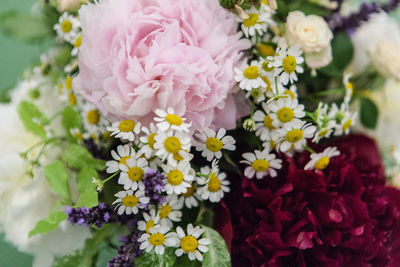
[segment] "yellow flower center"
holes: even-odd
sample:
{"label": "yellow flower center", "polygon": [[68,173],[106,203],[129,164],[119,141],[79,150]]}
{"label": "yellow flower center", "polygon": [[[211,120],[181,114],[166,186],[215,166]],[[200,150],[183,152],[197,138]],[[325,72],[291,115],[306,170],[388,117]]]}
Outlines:
{"label": "yellow flower center", "polygon": [[245,27],[249,27],[253,26],[258,23],[259,15],[255,13],[253,14],[248,14],[249,18],[248,19],[244,19],[243,23]]}
{"label": "yellow flower center", "polygon": [[149,238],[149,243],[154,246],[158,246],[164,244],[165,240],[165,236],[163,234],[159,233],[154,233],[156,234],[152,234]]}
{"label": "yellow flower center", "polygon": [[184,178],[184,176],[181,171],[180,171],[176,169],[171,171],[167,174],[167,180],[169,184],[176,186],[181,184]]}
{"label": "yellow flower center", "polygon": [[124,206],[129,207],[134,207],[139,203],[139,199],[135,196],[133,195],[129,195],[125,197],[122,200]]}
{"label": "yellow flower center", "polygon": [[93,109],[93,110],[88,111],[86,115],[86,118],[89,123],[95,125],[99,122],[100,116],[99,112],[98,111]]}
{"label": "yellow flower center", "polygon": [[277,148],[276,147],[276,143],[271,139],[270,138],[269,145],[270,143],[270,148],[273,149]]}
{"label": "yellow flower center", "polygon": [[219,191],[221,187],[221,183],[219,179],[217,177],[215,173],[212,173],[210,176],[208,184],[208,190],[211,192],[215,192]]}
{"label": "yellow flower center", "polygon": [[182,239],[180,243],[182,250],[184,250],[186,252],[194,252],[196,249],[198,245],[198,242],[196,238],[192,236],[188,235],[183,238]]}
{"label": "yellow flower center", "polygon": [[267,114],[264,118],[264,125],[267,129],[271,130],[275,129],[275,128],[272,123],[273,122],[269,115]]}
{"label": "yellow flower center", "polygon": [[325,169],[329,164],[330,160],[330,158],[325,156],[323,157],[316,162],[314,168],[317,170],[321,170]]}
{"label": "yellow flower center", "polygon": [[295,57],[291,56],[288,56],[283,59],[282,66],[283,70],[287,73],[293,73],[295,71],[297,64]]}
{"label": "yellow flower center", "polygon": [[282,123],[286,123],[292,121],[294,117],[294,113],[292,109],[287,107],[282,107],[277,113],[278,120],[282,122]]}
{"label": "yellow flower center", "polygon": [[173,156],[174,160],[179,161],[183,160],[184,159],[179,153],[175,153]]}
{"label": "yellow flower center", "polygon": [[67,33],[71,31],[72,29],[72,23],[70,21],[66,20],[64,20],[61,24],[61,30],[65,33]]}
{"label": "yellow flower center", "polygon": [[295,143],[299,141],[303,138],[303,131],[299,129],[295,129],[290,131],[286,134],[286,140],[290,142],[291,143]]}
{"label": "yellow flower center", "polygon": [[77,132],[72,135],[78,140],[83,140],[83,135],[79,132]]}
{"label": "yellow flower center", "polygon": [[217,138],[211,137],[209,137],[205,142],[207,149],[213,152],[217,152],[221,150],[223,147],[223,142]]}
{"label": "yellow flower center", "polygon": [[274,68],[275,67],[270,67],[268,66],[268,62],[263,62],[262,67],[262,69],[268,72],[271,72]]}
{"label": "yellow flower center", "polygon": [[353,94],[353,84],[350,82],[347,83],[347,88],[350,92],[350,96],[354,95]]}
{"label": "yellow flower center", "polygon": [[71,93],[68,94],[68,99],[69,103],[73,106],[75,106],[77,102],[76,99],[75,95],[71,92]]}
{"label": "yellow flower center", "polygon": [[139,181],[140,180],[144,177],[144,172],[142,168],[138,167],[133,167],[128,169],[128,175],[129,179],[135,182]]}
{"label": "yellow flower center", "polygon": [[287,89],[284,93],[284,94],[288,95],[293,99],[297,98],[296,97],[296,95],[291,91]]}
{"label": "yellow flower center", "polygon": [[131,158],[131,156],[123,156],[125,157],[121,157],[119,161],[119,165],[120,164],[128,165],[126,163],[127,160]]}
{"label": "yellow flower center", "polygon": [[67,90],[71,90],[72,88],[72,77],[70,76],[68,76],[65,81],[65,86]]}
{"label": "yellow flower center", "polygon": [[160,218],[168,218],[168,215],[171,213],[172,209],[168,204],[164,206],[163,206],[160,211]]}
{"label": "yellow flower center", "polygon": [[167,137],[164,142],[164,146],[167,152],[174,154],[179,152],[181,148],[181,144],[180,140],[176,137],[174,136],[170,136],[172,137]]}
{"label": "yellow flower center", "polygon": [[250,66],[246,68],[243,73],[244,77],[248,79],[255,79],[259,77],[259,71],[257,66]]}
{"label": "yellow flower center", "polygon": [[261,90],[258,88],[253,88],[251,92],[251,96],[256,99],[262,94]]}
{"label": "yellow flower center", "polygon": [[178,116],[174,114],[168,114],[165,118],[166,120],[169,124],[178,126],[182,124],[182,119]]}
{"label": "yellow flower center", "polygon": [[124,120],[120,122],[119,127],[118,127],[121,132],[129,132],[133,131],[135,126],[135,122],[131,120]]}
{"label": "yellow flower center", "polygon": [[256,160],[252,162],[252,165],[253,169],[257,171],[258,172],[262,172],[268,170],[270,165],[269,162],[263,159],[256,159]]}
{"label": "yellow flower center", "polygon": [[186,193],[182,193],[181,195],[185,197],[191,197],[194,193],[194,187],[192,184],[191,187],[187,188],[187,189]]}
{"label": "yellow flower center", "polygon": [[154,149],[154,145],[156,141],[155,140],[155,136],[158,134],[154,133],[151,133],[148,137],[148,144],[151,149]]}
{"label": "yellow flower center", "polygon": [[111,133],[111,131],[107,131],[103,134],[103,138],[105,139],[109,139],[111,136],[112,131]]}
{"label": "yellow flower center", "polygon": [[146,224],[145,229],[146,233],[150,234],[149,233],[151,232],[149,232],[150,228],[154,227],[155,224],[153,220],[151,218]]}
{"label": "yellow flower center", "polygon": [[81,46],[82,39],[82,35],[81,35],[77,37],[74,43],[74,47],[77,48]]}
{"label": "yellow flower center", "polygon": [[350,128],[350,127],[352,124],[352,119],[350,119],[348,120],[344,123],[342,127],[343,131],[345,131]]}
{"label": "yellow flower center", "polygon": [[261,43],[259,44],[258,44],[257,48],[260,53],[265,57],[269,56],[273,56],[275,51],[275,48],[271,45]]}

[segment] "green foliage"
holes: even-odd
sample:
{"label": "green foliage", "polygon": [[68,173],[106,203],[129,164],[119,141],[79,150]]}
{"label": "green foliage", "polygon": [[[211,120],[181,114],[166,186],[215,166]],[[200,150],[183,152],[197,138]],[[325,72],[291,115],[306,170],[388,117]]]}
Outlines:
{"label": "green foliage", "polygon": [[65,221],[63,220],[67,219],[67,215],[64,211],[60,211],[58,210],[60,205],[58,204],[55,209],[51,210],[47,218],[43,220],[40,220],[36,225],[34,229],[29,232],[29,237],[33,236],[37,234],[43,234],[57,229],[60,222]]}
{"label": "green foliage", "polygon": [[149,253],[144,252],[142,255],[135,260],[135,266],[146,267],[155,267],[153,266],[162,267],[168,267],[175,266],[174,264],[176,260],[175,249],[173,248],[165,247],[165,251],[163,255],[159,255],[155,253],[155,249],[154,249]]}
{"label": "green foliage", "polygon": [[212,210],[208,208],[204,207],[202,207],[199,212],[197,220],[197,223],[200,224],[210,227],[214,226],[213,225],[214,214]]}
{"label": "green foliage", "polygon": [[43,16],[39,16],[19,11],[8,11],[0,15],[0,29],[4,34],[19,40],[30,42],[42,40],[49,36],[51,34],[52,30],[46,22],[46,18]]}
{"label": "green foliage", "polygon": [[10,91],[14,88],[10,86],[2,88],[0,90],[0,103],[6,103],[10,102],[11,98],[10,100]]}
{"label": "green foliage", "polygon": [[376,127],[378,119],[379,111],[375,103],[368,98],[364,97],[360,97],[360,119],[362,124],[367,128],[373,129]]}
{"label": "green foliage", "polygon": [[223,238],[216,231],[209,227],[202,225],[205,230],[203,236],[211,241],[208,252],[204,254],[204,258],[202,264],[203,267],[215,266],[222,267],[230,267],[231,265],[230,255],[226,244]]}
{"label": "green foliage", "polygon": [[70,129],[74,128],[78,128],[82,131],[83,129],[81,117],[78,112],[74,110],[71,106],[67,106],[62,112],[62,117],[61,122],[66,132],[67,136],[67,138],[71,141],[75,141],[75,138],[71,135],[70,130]]}
{"label": "green foliage", "polygon": [[301,11],[307,15],[313,14],[315,15],[324,16],[332,12],[328,9],[314,2],[309,1],[305,0],[299,1],[281,0],[277,0],[278,8],[277,12],[278,11],[280,15],[280,17],[284,17],[286,18],[288,13],[294,11],[298,10]]}
{"label": "green foliage", "polygon": [[43,139],[47,138],[46,137],[46,133],[44,129],[38,123],[34,122],[35,119],[43,122],[47,120],[46,119],[44,115],[37,107],[37,106],[32,103],[26,101],[22,101],[17,107],[17,111],[20,118],[23,123],[26,130],[38,136]]}
{"label": "green foliage", "polygon": [[70,195],[68,185],[68,178],[69,176],[66,168],[63,163],[57,160],[56,161],[46,166],[45,165],[44,171],[45,177],[49,183],[49,184],[53,191],[57,193],[62,197],[69,203],[70,201]]}
{"label": "green foliage", "polygon": [[81,169],[85,167],[89,167],[94,169],[100,171],[104,170],[106,166],[104,161],[95,159],[93,157],[86,148],[77,144],[71,144],[66,147],[66,148],[63,155],[63,159],[69,167],[77,169]]}
{"label": "green foliage", "polygon": [[84,206],[90,208],[98,205],[98,194],[96,190],[96,184],[93,183],[92,180],[93,177],[97,178],[98,176],[97,171],[89,167],[85,167],[79,172],[78,177],[78,190],[80,194],[79,198],[76,204],[77,207],[81,207]]}
{"label": "green foliage", "polygon": [[239,1],[237,0],[219,0],[220,4],[223,8],[230,9],[234,8],[235,4]]}
{"label": "green foliage", "polygon": [[202,263],[200,261],[194,260],[193,261],[189,260],[188,256],[184,254],[180,258],[179,256],[174,264],[174,267],[201,267],[202,265]]}

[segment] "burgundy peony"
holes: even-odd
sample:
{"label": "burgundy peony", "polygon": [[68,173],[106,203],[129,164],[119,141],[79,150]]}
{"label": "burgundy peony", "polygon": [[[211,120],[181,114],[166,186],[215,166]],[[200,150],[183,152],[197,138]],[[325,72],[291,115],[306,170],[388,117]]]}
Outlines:
{"label": "burgundy peony", "polygon": [[[231,214],[224,218],[230,218],[233,229],[232,235],[227,235],[228,223],[219,221],[217,226],[231,247],[233,266],[380,266],[400,266],[400,191],[385,185],[384,169],[375,143],[365,136],[353,135],[341,139],[333,144],[338,147],[342,154],[332,159],[329,167],[322,172],[306,171],[302,169],[309,159],[309,152],[304,152],[293,159],[284,157],[285,163],[277,178],[268,178],[258,181],[241,178],[233,182],[233,190],[226,202]],[[324,147],[316,145],[315,150],[322,151]]]}

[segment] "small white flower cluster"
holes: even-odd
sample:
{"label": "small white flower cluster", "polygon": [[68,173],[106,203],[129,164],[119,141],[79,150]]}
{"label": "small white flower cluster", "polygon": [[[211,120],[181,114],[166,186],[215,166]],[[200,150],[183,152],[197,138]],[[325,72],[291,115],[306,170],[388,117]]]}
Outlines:
{"label": "small white flower cluster", "polygon": [[[154,121],[148,127],[142,126],[140,122],[127,119],[113,123],[111,127],[107,127],[110,135],[121,140],[124,144],[111,151],[112,160],[106,162],[107,173],[115,175],[119,172],[118,184],[123,185],[123,190],[117,193],[114,204],[117,204],[118,214],[139,214],[139,210],[146,207],[150,213],[143,213],[143,220],[138,221],[138,229],[145,232],[140,239],[142,243],[141,248],[149,252],[154,246],[156,254],[164,254],[164,246],[181,246],[176,252],[177,256],[187,253],[190,260],[202,260],[202,253],[206,252],[209,241],[205,239],[199,239],[204,230],[188,225],[187,236],[181,228],[176,228],[176,233],[170,232],[176,222],[181,222],[183,206],[189,209],[199,206],[199,201],[207,200],[213,203],[219,202],[230,190],[227,175],[219,170],[218,161],[222,156],[223,150],[235,150],[235,140],[222,128],[216,131],[208,128],[192,132],[191,125],[185,118],[176,114],[172,107],[166,110],[156,109]],[[163,180],[159,193],[165,197],[165,201],[157,205],[151,203],[146,193],[145,175],[150,171],[158,171]],[[191,152],[192,146],[211,164],[200,168],[196,171],[191,162],[194,156]]]}
{"label": "small white flower cluster", "polygon": [[267,32],[268,28],[275,26],[276,24],[272,17],[274,13],[274,11],[270,6],[266,0],[262,0],[259,8],[252,6],[249,10],[245,10],[240,20],[241,24],[241,29],[245,36],[248,37],[259,36],[263,36]]}
{"label": "small white flower cluster", "polygon": [[58,40],[70,43],[74,47],[71,53],[72,56],[77,56],[82,39],[81,27],[80,23],[79,18],[66,12],[64,12],[59,18],[58,23],[54,25],[54,30],[56,31]]}

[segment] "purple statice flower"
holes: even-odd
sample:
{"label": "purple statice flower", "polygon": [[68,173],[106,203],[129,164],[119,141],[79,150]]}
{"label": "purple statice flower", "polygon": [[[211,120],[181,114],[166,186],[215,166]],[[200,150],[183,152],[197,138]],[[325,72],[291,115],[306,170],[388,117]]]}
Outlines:
{"label": "purple statice flower", "polygon": [[105,204],[100,202],[97,206],[90,208],[82,207],[74,208],[70,207],[66,208],[66,213],[68,216],[68,221],[72,224],[84,225],[85,226],[95,225],[100,228],[104,223],[108,223],[117,221],[118,217],[117,216],[111,207]]}
{"label": "purple statice flower", "polygon": [[150,199],[149,204],[159,204],[165,202],[165,197],[162,193],[164,188],[164,180],[167,178],[157,170],[155,169],[148,169],[145,175],[144,179],[145,191],[145,195]]}
{"label": "purple statice flower", "polygon": [[121,245],[118,249],[118,255],[109,261],[108,266],[109,267],[132,267],[135,259],[138,256],[140,256],[142,251],[139,249],[140,243],[138,240],[140,235],[136,232],[132,232],[130,235],[126,236],[121,236],[119,240],[121,244]]}

